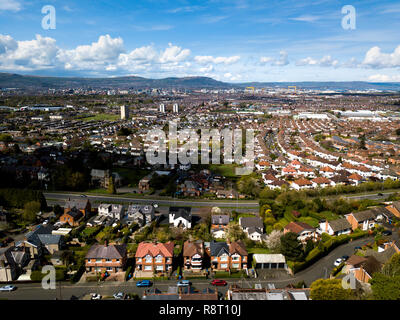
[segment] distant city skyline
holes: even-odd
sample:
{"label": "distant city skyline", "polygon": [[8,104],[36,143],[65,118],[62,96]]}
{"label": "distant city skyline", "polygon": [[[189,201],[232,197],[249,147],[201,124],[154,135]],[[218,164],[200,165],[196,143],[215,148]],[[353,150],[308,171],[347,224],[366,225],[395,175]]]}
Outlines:
{"label": "distant city skyline", "polygon": [[[400,3],[396,1],[276,1],[238,0],[168,1],[164,0],[120,1],[53,1],[0,0],[0,72],[55,76],[104,77],[133,75],[150,78],[205,76],[227,82],[330,81],[400,82]],[[42,21],[46,15],[41,9],[48,4],[56,9],[56,29],[43,30]],[[355,29],[342,28],[342,20],[347,14],[342,12],[343,6],[352,6],[356,11]]]}

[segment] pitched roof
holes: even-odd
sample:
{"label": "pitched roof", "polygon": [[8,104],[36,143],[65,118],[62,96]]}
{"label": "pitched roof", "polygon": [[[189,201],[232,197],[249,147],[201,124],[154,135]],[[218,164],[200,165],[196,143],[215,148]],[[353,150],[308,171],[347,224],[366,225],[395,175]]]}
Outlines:
{"label": "pitched roof", "polygon": [[239,241],[233,242],[229,244],[229,253],[232,254],[237,253],[242,256],[247,256],[248,254],[245,244],[240,240]]}
{"label": "pitched roof", "polygon": [[356,221],[360,222],[362,221],[374,219],[376,218],[376,214],[374,211],[370,210],[364,210],[366,211],[353,212],[352,214],[356,220]]}
{"label": "pitched roof", "polygon": [[211,216],[212,224],[219,225],[226,225],[228,224],[230,219],[229,215],[213,215]]}
{"label": "pitched roof", "polygon": [[241,227],[246,228],[254,227],[262,229],[264,228],[263,222],[261,218],[257,217],[242,217],[239,219],[239,223]]}
{"label": "pitched roof", "polygon": [[351,229],[351,225],[346,218],[340,218],[342,219],[333,220],[328,222],[331,227],[333,230],[335,232],[347,229]]}
{"label": "pitched roof", "polygon": [[149,254],[153,257],[157,256],[159,254],[163,255],[165,257],[171,257],[173,256],[174,244],[173,242],[162,243],[142,242],[141,242],[138,247],[136,252],[135,257],[143,257]]}
{"label": "pitched roof", "polygon": [[366,258],[360,256],[354,255],[352,255],[346,262],[346,264],[352,266],[357,267],[367,260]]}
{"label": "pitched roof", "polygon": [[80,210],[81,210],[85,209],[89,201],[89,199],[85,198],[81,198],[83,199],[70,199],[66,201],[65,208],[71,208],[75,207]]}
{"label": "pitched roof", "polygon": [[187,241],[184,243],[183,256],[187,257],[189,256],[190,257],[196,254],[198,254],[202,256],[204,255],[204,248],[203,243],[202,241],[198,242],[193,242]]}
{"label": "pitched roof", "polygon": [[210,244],[210,250],[211,256],[217,256],[221,254],[221,252],[226,251],[224,252],[229,253],[229,248],[227,243],[225,242],[221,242],[211,241]]}
{"label": "pitched roof", "polygon": [[291,222],[287,225],[284,228],[288,230],[297,234],[298,234],[305,230],[314,230],[316,229],[306,223],[298,221],[295,222]]}
{"label": "pitched roof", "polygon": [[191,207],[170,207],[169,212],[170,216],[172,214],[174,214],[174,219],[179,219],[177,218],[181,217],[189,221],[191,221],[192,218]]}
{"label": "pitched roof", "polygon": [[121,245],[106,245],[94,244],[88,251],[85,258],[90,259],[96,258],[115,259],[119,259],[123,258],[126,254],[126,246],[125,244]]}

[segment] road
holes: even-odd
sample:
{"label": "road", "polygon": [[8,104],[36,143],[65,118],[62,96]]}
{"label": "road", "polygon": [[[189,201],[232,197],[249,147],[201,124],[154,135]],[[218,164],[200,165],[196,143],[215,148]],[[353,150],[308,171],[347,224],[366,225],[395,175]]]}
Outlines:
{"label": "road", "polygon": [[[15,284],[19,288],[13,292],[0,292],[0,299],[31,300],[35,299],[39,300],[70,299],[72,295],[80,298],[89,293],[98,293],[103,296],[112,296],[115,292],[134,293],[138,293],[141,297],[145,289],[136,287],[134,279],[127,282],[122,282],[84,283],[71,284],[67,282],[60,285],[59,282],[55,290],[48,290],[42,289],[41,284],[34,283],[26,284]],[[326,256],[309,267],[293,276],[287,275],[280,279],[273,278],[265,279],[260,277],[256,279],[226,279],[229,285],[236,284],[244,288],[253,288],[255,283],[260,283],[264,288],[269,283],[273,283],[276,288],[283,288],[289,284],[295,284],[304,280],[307,286],[317,279],[329,277],[331,272],[334,267],[333,263],[339,257],[346,255],[351,256],[354,252],[354,247],[363,245],[374,240],[370,237],[351,242],[338,247]],[[166,281],[155,281],[153,287],[160,289],[163,293],[167,291],[169,286],[176,286],[176,280],[168,280]],[[194,288],[200,291],[210,286],[210,280],[193,280],[192,285]],[[229,287],[218,287],[218,291],[225,294]]]}
{"label": "road", "polygon": [[[259,208],[259,201],[248,201],[226,200],[209,200],[197,201],[189,200],[167,199],[159,199],[139,198],[129,197],[115,196],[99,195],[95,195],[85,194],[89,199],[93,201],[104,202],[110,201],[115,202],[133,202],[143,204],[149,204],[156,203],[159,205],[178,206],[205,207],[211,207],[215,206],[219,207],[240,208]],[[64,206],[66,200],[70,197],[78,197],[81,195],[74,193],[54,193],[44,192],[44,195],[48,203],[57,203]]]}

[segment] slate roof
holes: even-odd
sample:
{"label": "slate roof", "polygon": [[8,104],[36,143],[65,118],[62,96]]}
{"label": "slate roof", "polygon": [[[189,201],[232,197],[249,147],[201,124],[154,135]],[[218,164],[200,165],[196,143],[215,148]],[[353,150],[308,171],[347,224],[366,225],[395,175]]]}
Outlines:
{"label": "slate roof", "polygon": [[335,232],[348,229],[351,229],[351,225],[346,218],[341,218],[343,219],[340,219],[329,221],[329,224],[333,230]]}
{"label": "slate roof", "polygon": [[228,254],[229,252],[229,248],[227,243],[225,242],[221,242],[211,241],[210,244],[210,250],[211,256],[218,256],[224,252],[225,250]]}
{"label": "slate roof", "polygon": [[257,217],[242,217],[239,219],[239,223],[242,228],[247,228],[254,227],[262,229],[264,228],[264,226],[261,218]]}
{"label": "slate roof", "polygon": [[229,219],[230,219],[229,215],[213,215],[211,216],[212,224],[217,225],[227,225],[229,223]]}
{"label": "slate roof", "polygon": [[126,256],[126,245],[106,245],[94,244],[88,251],[85,258],[90,259],[98,259],[102,258],[109,259],[120,259]]}
{"label": "slate roof", "polygon": [[376,214],[374,211],[370,210],[364,210],[366,211],[354,212],[352,214],[356,220],[356,221],[361,222],[367,220],[372,220],[376,218]]}
{"label": "slate roof", "polygon": [[78,209],[78,210],[82,210],[86,208],[86,206],[89,201],[89,199],[85,198],[81,198],[83,199],[70,199],[66,201],[65,208],[74,208],[74,207]]}
{"label": "slate roof", "polygon": [[174,214],[174,219],[177,219],[181,217],[189,221],[191,221],[192,218],[191,207],[170,207],[169,212],[170,216],[172,214]]}

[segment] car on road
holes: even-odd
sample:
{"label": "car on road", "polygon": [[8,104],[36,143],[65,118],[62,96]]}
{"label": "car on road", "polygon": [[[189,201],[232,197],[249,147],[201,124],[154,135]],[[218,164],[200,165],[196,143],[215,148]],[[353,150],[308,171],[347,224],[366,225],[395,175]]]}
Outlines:
{"label": "car on road", "polygon": [[83,198],[84,197],[88,197],[86,195],[82,194],[79,196],[82,197]]}
{"label": "car on road", "polygon": [[158,208],[159,205],[156,203],[154,203],[152,204],[154,208]]}
{"label": "car on road", "polygon": [[99,294],[95,293],[91,293],[91,300],[101,300],[102,296]]}
{"label": "car on road", "polygon": [[378,193],[378,196],[383,196],[383,193]]}
{"label": "car on road", "polygon": [[387,236],[392,235],[392,231],[388,230],[384,230],[382,233],[382,235]]}
{"label": "car on road", "polygon": [[347,261],[349,258],[349,256],[347,255],[343,255],[341,258],[345,261]]}
{"label": "car on road", "polygon": [[355,247],[354,248],[355,251],[363,249],[359,246],[357,246]]}
{"label": "car on road", "polygon": [[339,258],[335,260],[334,265],[335,266],[337,267],[338,266],[345,261],[341,258]]}
{"label": "car on road", "polygon": [[12,285],[5,285],[7,286],[0,287],[0,291],[6,292],[10,292],[15,290],[18,288]]}
{"label": "car on road", "polygon": [[211,282],[211,285],[218,286],[226,286],[227,284],[227,282],[225,280],[215,279]]}
{"label": "car on road", "polygon": [[181,280],[177,282],[177,286],[180,287],[185,287],[190,285],[190,281],[188,280]]}
{"label": "car on road", "polygon": [[122,292],[118,292],[118,293],[113,294],[114,299],[119,300],[123,300],[125,296],[126,295]]}
{"label": "car on road", "polygon": [[142,281],[137,281],[136,284],[137,287],[148,287],[152,286],[152,282],[149,280],[140,280]]}

